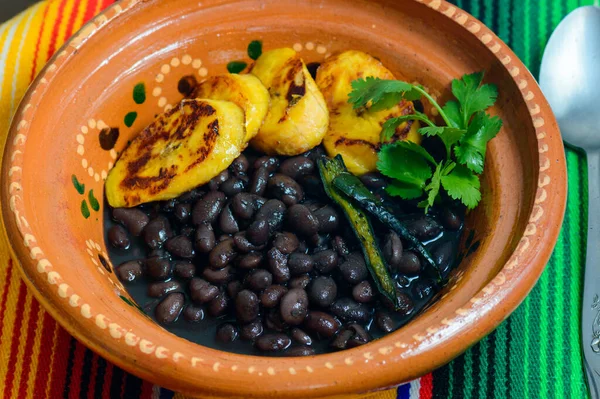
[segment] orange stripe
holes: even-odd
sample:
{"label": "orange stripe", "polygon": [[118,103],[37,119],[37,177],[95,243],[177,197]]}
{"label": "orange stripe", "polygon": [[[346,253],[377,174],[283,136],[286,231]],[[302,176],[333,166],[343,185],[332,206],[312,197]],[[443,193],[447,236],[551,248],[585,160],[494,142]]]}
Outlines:
{"label": "orange stripe", "polygon": [[17,346],[14,377],[13,386],[13,397],[23,397],[18,395],[18,391],[26,384],[21,384],[22,379],[29,367],[27,367],[29,363],[25,363],[24,360],[27,353],[31,351],[33,340],[35,324],[32,325],[31,318],[33,308],[32,303],[33,297],[28,291],[25,285],[23,284],[25,288],[25,295],[22,316],[22,328],[14,332],[13,341],[16,336]]}
{"label": "orange stripe", "polygon": [[[19,343],[21,329],[23,321],[23,317],[17,317],[13,327],[13,333],[11,343],[11,349],[8,361],[8,370],[6,376],[6,380],[5,394],[11,392],[13,387],[16,366],[17,354]],[[15,311],[15,315],[22,315],[24,309],[27,290],[24,283],[20,280],[17,304]]]}
{"label": "orange stripe", "polygon": [[2,286],[2,293],[0,303],[0,338],[1,336],[3,327],[4,319],[4,314],[5,312],[8,293],[9,283],[12,276],[13,267],[13,263],[12,258],[9,258],[8,263],[7,271],[4,279],[4,283]]}
{"label": "orange stripe", "polygon": [[89,21],[92,17],[94,17],[96,11],[95,10],[99,1],[100,0],[89,0],[87,3],[86,7],[86,11],[84,15],[84,23]]}
{"label": "orange stripe", "polygon": [[[39,304],[36,300],[32,298],[30,309],[30,316],[28,321],[27,336],[22,357],[21,376],[21,381],[25,381],[28,383],[23,383],[17,384],[19,388],[17,395],[18,398],[22,398],[26,396],[29,385],[29,376],[32,371],[38,365],[38,359],[32,356],[34,342],[37,333],[40,329],[39,319],[37,318],[39,311]],[[31,296],[30,292],[27,296]]]}
{"label": "orange stripe", "polygon": [[15,329],[15,324],[21,322],[20,313],[16,312],[21,302],[19,302],[21,290],[24,289],[23,284],[18,274],[13,268],[9,281],[8,293],[5,304],[5,309],[7,309],[4,314],[1,321],[4,324],[0,333],[0,352],[5,360],[0,362],[0,398],[10,394],[10,389],[5,391],[7,383],[7,376],[9,369],[13,365],[9,360],[15,351],[13,348],[13,332]]}
{"label": "orange stripe", "polygon": [[77,12],[72,14],[74,16],[73,20],[73,24],[67,29],[67,37],[71,37],[75,32],[77,30],[82,26],[84,16],[87,5],[87,0],[78,0],[77,3]]}
{"label": "orange stripe", "polygon": [[58,10],[58,15],[54,23],[54,27],[50,38],[50,42],[47,53],[46,60],[52,56],[56,50],[56,42],[58,37],[58,33],[62,23],[63,23],[63,14],[66,2],[66,0],[61,0]]}
{"label": "orange stripe", "polygon": [[42,19],[42,23],[36,43],[35,47],[31,73],[30,78],[32,82],[36,75],[38,54],[40,49],[41,41],[43,34],[47,15],[50,7],[45,2],[44,7],[44,11]]}

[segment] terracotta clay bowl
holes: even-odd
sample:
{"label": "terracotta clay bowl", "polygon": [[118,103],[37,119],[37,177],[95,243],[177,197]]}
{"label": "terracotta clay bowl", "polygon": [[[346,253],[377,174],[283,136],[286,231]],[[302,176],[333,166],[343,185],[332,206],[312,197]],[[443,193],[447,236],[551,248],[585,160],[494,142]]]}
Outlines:
{"label": "terracotta clay bowl", "polygon": [[[44,306],[71,334],[104,357],[136,375],[175,390],[204,397],[249,397],[306,398],[356,394],[390,387],[419,376],[451,360],[487,334],[512,312],[533,286],[549,258],[561,226],[566,196],[566,179],[563,147],[554,117],[536,82],[511,50],[478,20],[441,0],[326,0],[318,1],[188,0],[125,0],[108,8],[71,39],[46,66],[26,95],[14,119],[4,154],[2,193],[4,221],[27,284]],[[205,348],[170,334],[139,312],[114,274],[106,252],[103,230],[103,179],[127,141],[157,114],[181,100],[177,82],[185,75],[203,76],[225,72],[229,60],[249,60],[246,47],[252,40],[262,40],[265,49],[287,46],[297,49],[307,62],[320,61],[333,52],[348,49],[364,50],[381,59],[393,72],[424,85],[435,96],[446,98],[451,79],[473,71],[486,70],[486,80],[498,85],[500,96],[493,111],[505,121],[500,135],[490,143],[483,182],[484,200],[468,217],[464,249],[467,254],[437,303],[399,331],[356,349],[307,358],[274,358],[237,355]]]}

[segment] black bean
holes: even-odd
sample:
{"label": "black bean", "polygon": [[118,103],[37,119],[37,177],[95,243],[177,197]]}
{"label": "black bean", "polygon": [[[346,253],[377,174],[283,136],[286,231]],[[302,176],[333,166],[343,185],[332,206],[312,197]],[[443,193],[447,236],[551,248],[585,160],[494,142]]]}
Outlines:
{"label": "black bean", "polygon": [[273,246],[277,248],[281,252],[284,254],[290,254],[297,250],[299,245],[299,241],[296,235],[292,233],[288,232],[284,232],[282,233],[276,233],[275,237],[273,241]]}
{"label": "black bean", "polygon": [[190,218],[191,216],[192,208],[190,204],[177,204],[174,209],[173,211],[173,215],[179,222],[183,223],[187,222]]}
{"label": "black bean", "polygon": [[348,347],[348,342],[351,338],[353,336],[353,332],[349,329],[345,328],[342,328],[336,335],[334,339],[330,342],[330,346],[333,348],[340,350],[345,349]]}
{"label": "black bean", "polygon": [[432,282],[427,280],[423,280],[419,279],[419,280],[415,282],[412,288],[412,292],[415,297],[419,299],[424,299],[431,296],[434,291],[434,287]]}
{"label": "black bean", "polygon": [[265,245],[255,245],[250,242],[247,238],[246,231],[240,232],[235,234],[234,238],[234,243],[239,252],[244,253],[248,253],[252,251],[259,251],[264,249]]}
{"label": "black bean", "polygon": [[274,334],[266,334],[261,336],[257,338],[255,342],[255,346],[260,350],[266,352],[275,352],[282,351],[288,348],[291,344],[291,339],[287,335],[279,333]]}
{"label": "black bean", "polygon": [[195,234],[196,230],[194,227],[190,226],[184,226],[180,231],[181,235],[184,235],[191,238],[194,234]]}
{"label": "black bean", "polygon": [[216,340],[220,342],[226,343],[235,341],[238,336],[238,332],[236,328],[233,324],[229,323],[225,323],[217,327],[216,334]]}
{"label": "black bean", "polygon": [[357,324],[351,324],[342,329],[333,340],[330,345],[334,348],[339,349],[347,349],[359,346],[365,344],[372,339],[363,327]]}
{"label": "black bean", "polygon": [[214,248],[216,244],[216,240],[214,232],[212,226],[209,224],[200,224],[196,230],[195,241],[196,249],[201,253],[208,253]]}
{"label": "black bean", "polygon": [[221,292],[212,300],[208,303],[207,308],[208,314],[214,317],[220,316],[226,312],[229,305],[229,299],[225,293]]}
{"label": "black bean", "polygon": [[411,221],[405,224],[408,230],[420,240],[425,241],[430,240],[438,236],[441,232],[441,226],[432,218],[427,216],[423,216]]}
{"label": "black bean", "polygon": [[235,281],[231,281],[227,284],[226,291],[230,298],[234,299],[236,298],[238,293],[242,290],[243,287],[241,281],[237,280],[233,280]]}
{"label": "black bean", "polygon": [[397,290],[398,309],[396,309],[396,312],[401,315],[406,316],[412,313],[414,309],[414,303],[410,297],[406,294],[404,292],[400,292]]}
{"label": "black bean", "polygon": [[148,284],[147,295],[150,297],[156,298],[160,298],[169,293],[182,290],[181,284],[176,281],[169,281],[167,282],[156,282]]}
{"label": "black bean", "polygon": [[315,269],[319,271],[320,273],[325,274],[329,273],[337,267],[338,263],[338,256],[336,251],[330,250],[323,250],[312,255]]}
{"label": "black bean", "polygon": [[130,244],[130,240],[127,232],[122,226],[118,225],[114,225],[108,230],[107,237],[110,244],[115,248],[124,250],[129,248]]}
{"label": "black bean", "polygon": [[164,256],[156,255],[148,258],[144,261],[146,268],[146,272],[148,276],[153,280],[158,281],[162,281],[166,280],[170,278],[172,274],[172,266],[168,258]]}
{"label": "black bean", "polygon": [[303,191],[301,186],[293,179],[288,176],[281,174],[276,174],[269,178],[267,188],[271,195],[280,200],[286,205],[289,206],[296,204],[302,201],[303,197]]}
{"label": "black bean", "polygon": [[267,172],[272,172],[276,170],[279,165],[279,160],[277,157],[271,156],[262,156],[257,159],[256,160],[253,165],[254,169],[261,169],[259,168],[264,167],[269,171]]}
{"label": "black bean", "polygon": [[315,235],[308,237],[307,238],[307,243],[313,247],[314,254],[315,253],[329,249],[329,244],[330,238],[329,240],[329,235],[325,235],[315,234]]}
{"label": "black bean", "polygon": [[282,162],[279,169],[280,173],[281,173],[290,177],[293,179],[296,179],[303,175],[312,174],[315,170],[315,166],[314,162],[310,159],[306,157],[300,156],[289,158]]}
{"label": "black bean", "polygon": [[165,249],[171,254],[181,258],[190,259],[194,257],[195,253],[192,241],[187,236],[179,235],[181,236],[176,236],[168,240],[165,244]]}
{"label": "black bean", "polygon": [[173,271],[176,276],[182,279],[189,279],[195,277],[196,269],[195,265],[188,261],[174,261],[173,264]]}
{"label": "black bean", "polygon": [[316,164],[318,160],[327,155],[323,146],[318,146],[316,147],[315,147],[309,151],[303,154],[303,156],[305,156],[312,160]]}
{"label": "black bean", "polygon": [[246,173],[249,167],[249,162],[247,158],[243,153],[234,160],[230,166],[230,169],[233,174],[238,175]]}
{"label": "black bean", "polygon": [[255,220],[266,220],[269,225],[270,233],[273,234],[277,231],[281,229],[286,209],[286,207],[284,203],[276,199],[271,199],[266,202],[258,211],[255,216]]}
{"label": "black bean", "polygon": [[310,356],[315,355],[315,351],[313,348],[305,346],[297,346],[299,347],[294,347],[290,348],[285,352],[285,356],[292,357]]}
{"label": "black bean", "polygon": [[308,312],[308,297],[306,291],[303,289],[297,288],[293,288],[286,293],[281,300],[280,305],[280,311],[283,321],[290,325],[298,325],[302,323]]}
{"label": "black bean", "polygon": [[227,283],[233,279],[235,271],[230,265],[218,270],[214,270],[209,268],[205,268],[202,274],[203,278],[210,282],[214,284],[223,284]]}
{"label": "black bean", "polygon": [[306,254],[308,251],[308,247],[305,241],[304,240],[300,240],[299,245],[297,251],[299,253],[301,253]]}
{"label": "black bean", "polygon": [[314,175],[305,175],[298,178],[298,183],[300,183],[303,188],[304,192],[309,193],[311,196],[319,198],[328,198],[323,188],[322,182],[320,178]]}
{"label": "black bean", "polygon": [[191,304],[190,304],[185,307],[183,314],[184,319],[190,322],[198,322],[204,319],[205,313],[204,315],[204,310],[202,307],[198,307]]}
{"label": "black bean", "polygon": [[203,190],[196,188],[185,193],[178,197],[179,202],[182,203],[192,203],[196,201],[202,197],[205,193]]}
{"label": "black bean", "polygon": [[300,329],[296,327],[292,329],[290,333],[293,340],[299,344],[302,345],[308,346],[312,345],[312,339],[307,333]]}
{"label": "black bean", "polygon": [[149,222],[149,217],[142,211],[136,208],[115,208],[112,212],[112,217],[115,221],[119,222],[124,225],[131,234],[138,237]]}
{"label": "black bean", "polygon": [[365,280],[354,286],[352,291],[352,295],[355,300],[360,303],[365,303],[370,302],[373,298],[374,293],[373,288],[369,281]]}
{"label": "black bean", "polygon": [[294,204],[286,211],[286,222],[289,229],[305,236],[311,236],[315,234],[319,231],[319,222],[307,206],[300,204]]}
{"label": "black bean", "polygon": [[375,314],[375,322],[378,328],[385,333],[389,333],[395,330],[395,323],[390,315],[387,311],[383,310],[378,310]]}
{"label": "black bean", "polygon": [[227,238],[217,244],[209,254],[209,264],[211,268],[216,269],[222,269],[233,261],[237,255],[237,252],[234,246],[234,242],[232,238]]}
{"label": "black bean", "polygon": [[249,193],[261,196],[264,195],[265,191],[266,191],[269,178],[269,170],[265,167],[261,167],[255,172],[253,177],[252,177],[248,191]]}
{"label": "black bean", "polygon": [[190,296],[193,302],[199,304],[203,304],[212,301],[219,293],[218,288],[205,280],[198,278],[194,278],[190,281],[189,286]]}
{"label": "black bean", "polygon": [[311,278],[308,274],[304,274],[291,278],[288,284],[289,289],[295,288],[299,288],[304,289],[310,284]]}
{"label": "black bean", "polygon": [[261,304],[266,308],[273,308],[277,306],[280,302],[280,301],[283,296],[288,290],[286,287],[279,285],[272,285],[265,289],[261,295]]}
{"label": "black bean", "polygon": [[208,186],[209,190],[213,191],[217,191],[221,185],[223,183],[227,180],[229,179],[229,171],[230,170],[226,169],[222,171],[219,174],[209,181]]}
{"label": "black bean", "polygon": [[221,184],[220,189],[223,192],[229,197],[232,197],[237,194],[242,192],[245,188],[246,185],[243,179],[236,177],[230,177],[228,180]]}
{"label": "black bean", "polygon": [[278,309],[270,309],[267,314],[265,318],[265,324],[267,329],[274,330],[280,332],[286,331],[289,327],[283,320],[280,313]]}
{"label": "black bean", "polygon": [[192,215],[193,222],[195,225],[206,224],[212,224],[217,218],[224,206],[226,197],[224,193],[217,191],[211,191],[197,201],[193,208]]}
{"label": "black bean", "polygon": [[255,269],[262,264],[263,260],[264,260],[264,256],[262,252],[251,252],[239,258],[238,257],[237,265],[239,268],[246,269]]}
{"label": "black bean", "polygon": [[263,334],[264,328],[262,322],[258,320],[249,323],[242,326],[240,330],[240,338],[244,340],[248,340],[252,341],[259,337],[259,336]]}
{"label": "black bean", "polygon": [[231,210],[230,206],[226,206],[221,213],[219,217],[219,226],[222,232],[228,234],[234,234],[239,232],[239,228],[238,223],[233,214]]}
{"label": "black bean", "polygon": [[454,249],[453,242],[447,241],[437,245],[432,251],[432,256],[436,264],[441,271],[444,272],[449,268],[451,261],[453,257]]}
{"label": "black bean", "polygon": [[172,199],[168,200],[161,202],[161,209],[163,212],[170,213],[174,211],[174,209],[178,202],[177,199]]}
{"label": "black bean", "polygon": [[333,336],[341,326],[340,322],[331,315],[327,313],[318,311],[310,311],[307,316],[304,322],[304,328],[310,332],[324,338],[329,338]]}
{"label": "black bean", "polygon": [[310,302],[315,305],[321,307],[325,308],[330,306],[335,300],[337,295],[337,285],[334,280],[330,277],[322,276],[314,278],[308,288],[308,294]]}
{"label": "black bean", "polygon": [[386,179],[380,173],[376,172],[372,172],[361,175],[360,179],[364,185],[370,189],[375,190],[384,188],[387,184]]}
{"label": "black bean", "polygon": [[156,218],[151,220],[146,226],[143,231],[143,237],[146,243],[149,247],[153,249],[158,248],[170,238],[173,236],[170,224],[167,218],[163,216],[159,216]]}
{"label": "black bean", "polygon": [[239,321],[243,323],[247,323],[252,321],[258,317],[259,311],[259,300],[256,294],[249,290],[241,290],[238,294],[235,300],[236,317]]}
{"label": "black bean", "polygon": [[313,268],[314,264],[312,257],[310,255],[302,253],[292,253],[289,258],[288,265],[291,275],[299,275],[311,272]]}
{"label": "black bean", "polygon": [[171,293],[166,296],[157,306],[155,309],[155,316],[158,323],[165,324],[173,323],[179,316],[183,308],[185,299],[183,293]]}
{"label": "black bean", "polygon": [[335,236],[335,237],[332,242],[332,248],[337,252],[340,257],[345,257],[349,255],[350,253],[349,249],[346,242],[345,241],[341,236]]}
{"label": "black bean", "polygon": [[339,267],[341,273],[344,279],[351,284],[357,284],[367,278],[369,274],[364,258],[360,253],[356,252],[350,254],[346,259],[346,261],[341,263]]}
{"label": "black bean", "polygon": [[383,248],[383,254],[386,260],[392,269],[397,268],[400,263],[403,251],[403,246],[399,236],[395,232],[391,232],[386,235],[385,241]]}
{"label": "black bean", "polygon": [[265,219],[260,219],[255,221],[250,225],[246,231],[246,236],[249,242],[255,245],[262,245],[266,244],[269,239],[270,235],[270,229],[269,224]]}
{"label": "black bean", "polygon": [[454,231],[459,230],[462,225],[462,221],[459,215],[458,211],[448,208],[444,208],[441,213],[441,219],[444,226],[448,229]]}
{"label": "black bean", "polygon": [[246,193],[239,193],[234,196],[232,200],[231,205],[232,211],[237,218],[244,219],[251,219],[256,211],[267,201],[264,198],[254,194]]}
{"label": "black bean", "polygon": [[289,281],[290,277],[290,271],[287,265],[288,258],[283,254],[276,248],[271,248],[267,254],[267,259],[270,270],[273,275],[275,283],[283,283]]}
{"label": "black bean", "polygon": [[151,202],[153,203],[143,204],[140,207],[140,209],[143,209],[146,213],[146,209],[150,220],[151,220],[161,215],[161,207],[159,202]]}
{"label": "black bean", "polygon": [[136,260],[131,260],[133,261],[128,261],[121,264],[117,267],[116,271],[118,276],[121,281],[127,283],[132,282],[139,278],[143,274],[142,261]]}
{"label": "black bean", "polygon": [[249,272],[245,279],[246,285],[252,290],[256,292],[262,291],[268,287],[272,284],[272,274],[266,270],[262,269],[256,269]]}
{"label": "black bean", "polygon": [[401,257],[398,264],[396,265],[395,270],[404,274],[409,275],[414,275],[418,274],[421,270],[421,262],[418,256],[412,251],[405,251]]}
{"label": "black bean", "polygon": [[317,219],[319,225],[318,229],[320,233],[334,233],[338,229],[339,225],[339,213],[331,206],[327,205],[320,208],[313,212],[314,217]]}
{"label": "black bean", "polygon": [[345,321],[350,322],[366,323],[371,319],[370,309],[366,304],[355,302],[356,301],[346,297],[336,300],[331,306],[331,312],[336,316]]}

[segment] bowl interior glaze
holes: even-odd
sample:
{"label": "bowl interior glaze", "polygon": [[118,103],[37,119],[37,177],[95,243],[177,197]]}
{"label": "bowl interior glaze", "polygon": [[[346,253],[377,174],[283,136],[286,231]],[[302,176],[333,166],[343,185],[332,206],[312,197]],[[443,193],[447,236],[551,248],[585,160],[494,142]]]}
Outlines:
{"label": "bowl interior glaze", "polygon": [[[452,359],[494,328],[516,307],[537,280],[554,246],[564,211],[566,189],[564,155],[555,119],[533,78],[511,51],[479,21],[443,1],[341,0],[299,1],[179,0],[125,1],[111,7],[85,27],[51,61],[27,94],[15,118],[4,157],[3,179],[4,221],[27,282],[48,310],[78,339],[127,370],[162,385],[188,393],[256,397],[320,397],[382,389],[412,379]],[[306,62],[323,61],[329,54],[348,49],[364,50],[377,57],[400,78],[422,83],[433,96],[447,100],[451,80],[466,73],[486,70],[486,81],[498,85],[500,96],[492,112],[505,121],[500,135],[489,144],[483,185],[484,201],[468,218],[464,244],[467,255],[436,304],[401,330],[373,343],[352,350],[305,359],[261,358],[224,353],[192,344],[165,331],[138,311],[117,279],[107,255],[103,235],[103,180],[126,143],[158,114],[183,98],[177,89],[179,78],[190,74],[201,80],[204,76],[225,73],[228,61],[241,60],[248,62],[247,47],[252,40],[261,40],[265,50],[285,46],[297,49]]]}

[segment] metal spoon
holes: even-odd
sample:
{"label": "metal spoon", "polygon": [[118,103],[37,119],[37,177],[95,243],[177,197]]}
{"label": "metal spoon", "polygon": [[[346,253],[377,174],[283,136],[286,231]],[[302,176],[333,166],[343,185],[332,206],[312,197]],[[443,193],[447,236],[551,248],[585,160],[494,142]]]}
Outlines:
{"label": "metal spoon", "polygon": [[541,87],[555,114],[561,130],[563,139],[569,144],[580,148],[587,153],[589,191],[587,251],[585,273],[581,330],[585,369],[590,393],[593,399],[600,399],[600,206],[600,12],[600,8],[589,6],[576,9],[565,18],[551,36],[544,53],[541,67],[540,78]]}

